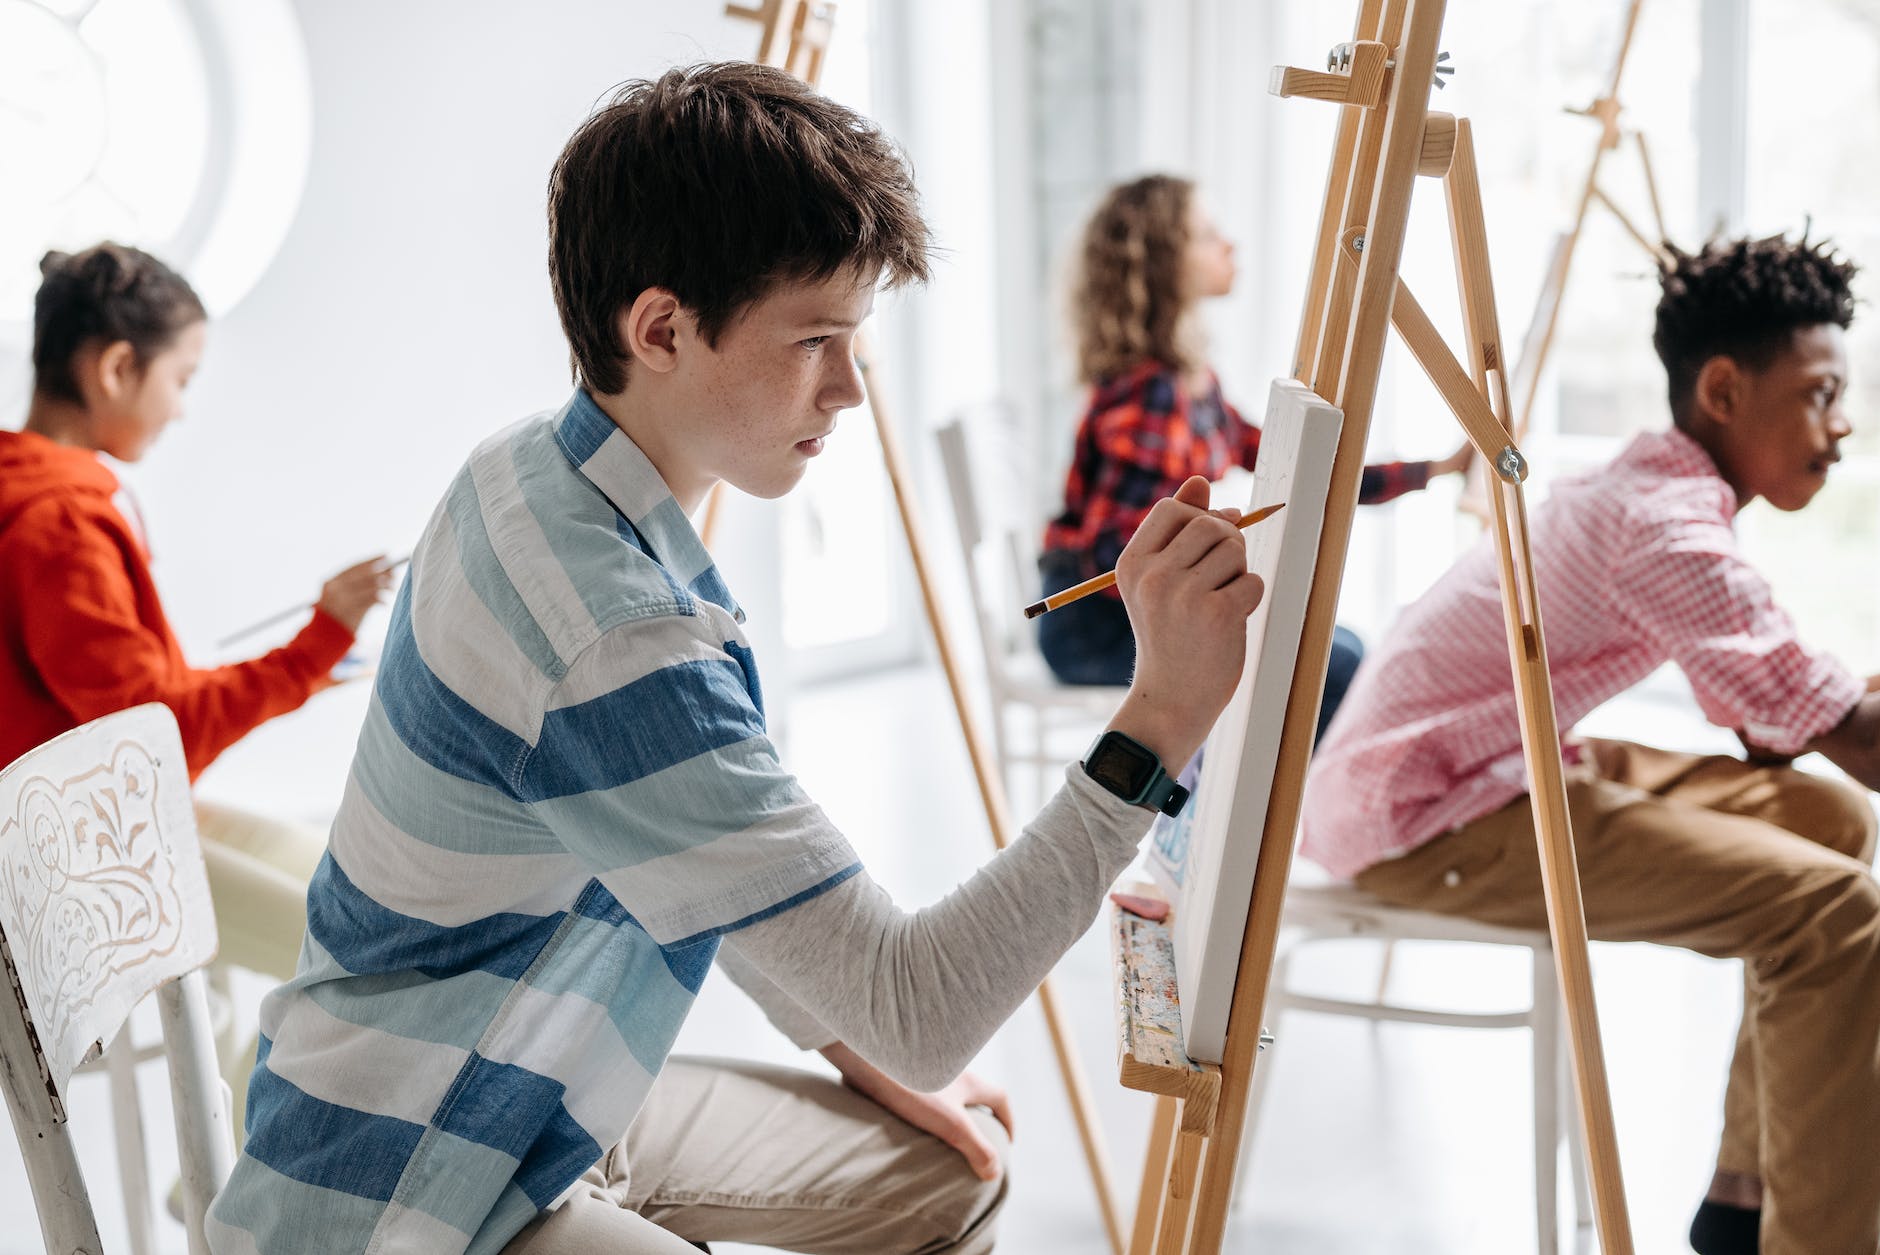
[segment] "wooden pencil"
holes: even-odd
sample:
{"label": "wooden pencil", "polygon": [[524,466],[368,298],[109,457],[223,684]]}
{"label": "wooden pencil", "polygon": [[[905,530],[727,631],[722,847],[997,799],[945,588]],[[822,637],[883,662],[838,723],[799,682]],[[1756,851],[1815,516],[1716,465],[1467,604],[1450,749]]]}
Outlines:
{"label": "wooden pencil", "polygon": [[[1113,586],[1116,581],[1116,572],[1112,570],[1024,607],[1024,616],[1028,619],[1035,619],[1043,614]],[[1244,529],[1273,515],[1285,506],[1283,502],[1261,508],[1244,515],[1237,521],[1236,526]]]}

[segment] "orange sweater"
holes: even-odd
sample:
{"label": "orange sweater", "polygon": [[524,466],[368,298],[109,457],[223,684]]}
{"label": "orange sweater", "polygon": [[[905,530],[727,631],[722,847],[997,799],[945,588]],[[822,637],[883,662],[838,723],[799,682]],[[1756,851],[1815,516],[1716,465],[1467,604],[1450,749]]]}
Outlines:
{"label": "orange sweater", "polygon": [[189,667],[162,610],[142,542],[112,502],[119,482],[94,454],[27,432],[0,432],[0,765],[75,725],[153,699],[168,705],[178,718],[192,780],[222,751],[262,722],[301,706],[351,646],[353,634],[322,611],[286,645],[252,661],[205,670]]}

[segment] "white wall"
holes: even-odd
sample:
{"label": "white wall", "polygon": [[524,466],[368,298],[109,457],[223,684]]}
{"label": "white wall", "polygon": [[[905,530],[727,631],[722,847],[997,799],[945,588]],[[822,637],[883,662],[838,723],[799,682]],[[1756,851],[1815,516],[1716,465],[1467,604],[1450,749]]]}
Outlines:
{"label": "white wall", "polygon": [[[554,156],[593,103],[616,83],[686,61],[751,56],[756,27],[724,18],[717,3],[658,4],[645,0],[564,0],[553,7],[464,0],[302,0],[297,9],[306,35],[314,96],[314,143],[304,202],[278,258],[249,297],[211,327],[208,355],[189,396],[189,414],[131,475],[153,533],[160,586],[187,651],[203,661],[220,635],[298,599],[311,599],[325,575],[364,554],[407,551],[469,447],[488,433],[566,398],[570,376],[546,277],[545,185]],[[206,794],[316,816],[336,800],[365,698],[362,686],[351,686],[256,732],[203,779]],[[283,797],[278,782],[284,759],[296,767]]]}

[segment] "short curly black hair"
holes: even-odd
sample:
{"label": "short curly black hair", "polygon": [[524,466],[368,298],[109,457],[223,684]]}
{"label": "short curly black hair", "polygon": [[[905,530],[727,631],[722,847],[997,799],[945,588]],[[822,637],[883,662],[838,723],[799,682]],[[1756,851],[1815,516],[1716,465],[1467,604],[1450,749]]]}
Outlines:
{"label": "short curly black hair", "polygon": [[1798,329],[1830,323],[1848,328],[1855,308],[1850,284],[1859,267],[1836,254],[1828,241],[1810,244],[1805,230],[1801,239],[1792,241],[1780,234],[1759,239],[1711,240],[1694,254],[1669,246],[1660,267],[1661,298],[1657,307],[1653,344],[1667,372],[1669,400],[1675,421],[1685,422],[1698,373],[1709,359],[1727,355],[1753,369],[1765,369]]}

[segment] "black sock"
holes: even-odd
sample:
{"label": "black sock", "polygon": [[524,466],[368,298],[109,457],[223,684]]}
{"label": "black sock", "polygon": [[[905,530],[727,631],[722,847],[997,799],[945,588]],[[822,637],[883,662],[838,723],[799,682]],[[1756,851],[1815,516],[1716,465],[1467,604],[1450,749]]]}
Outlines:
{"label": "black sock", "polygon": [[1757,1255],[1759,1248],[1760,1209],[1748,1209],[1706,1200],[1700,1204],[1690,1228],[1689,1239],[1692,1249],[1699,1255]]}

